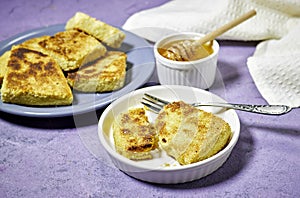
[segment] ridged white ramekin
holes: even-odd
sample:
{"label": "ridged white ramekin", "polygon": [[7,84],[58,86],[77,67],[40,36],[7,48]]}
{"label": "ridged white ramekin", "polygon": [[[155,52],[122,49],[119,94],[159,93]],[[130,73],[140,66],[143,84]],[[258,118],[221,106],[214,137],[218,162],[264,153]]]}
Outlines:
{"label": "ridged white ramekin", "polygon": [[187,32],[183,33],[178,33],[169,35],[156,42],[154,46],[154,53],[156,61],[156,65],[158,77],[160,84],[165,85],[182,85],[195,87],[199,88],[204,89],[211,87],[214,82],[216,73],[218,53],[219,53],[219,44],[215,39],[213,42],[213,53],[206,57],[198,60],[192,61],[178,61],[170,60],[164,57],[158,52],[158,48],[168,43],[179,40],[190,39],[195,39],[203,37],[203,34]]}

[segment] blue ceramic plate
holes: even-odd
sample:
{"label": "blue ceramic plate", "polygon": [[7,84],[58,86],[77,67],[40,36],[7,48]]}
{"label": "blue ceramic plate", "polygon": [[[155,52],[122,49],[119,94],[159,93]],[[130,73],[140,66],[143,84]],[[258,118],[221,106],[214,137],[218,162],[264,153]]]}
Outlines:
{"label": "blue ceramic plate", "polygon": [[[30,117],[62,117],[85,113],[103,108],[116,99],[144,85],[150,78],[155,68],[155,63],[152,46],[147,41],[140,37],[124,30],[126,37],[121,47],[117,50],[125,52],[127,55],[127,70],[125,86],[121,89],[116,91],[104,93],[82,93],[73,91],[74,100],[72,105],[68,106],[46,107],[34,107],[3,103],[0,99],[0,111],[6,112],[12,114]],[[46,35],[53,35],[58,32],[64,31],[64,24],[59,25],[55,25],[32,30],[19,34],[0,43],[0,55],[11,48],[13,45],[21,43],[31,38]]]}

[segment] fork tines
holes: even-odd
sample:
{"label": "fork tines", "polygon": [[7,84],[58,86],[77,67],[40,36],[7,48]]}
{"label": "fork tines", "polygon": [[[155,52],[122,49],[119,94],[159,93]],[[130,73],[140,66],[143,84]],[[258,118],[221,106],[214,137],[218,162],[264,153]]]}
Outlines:
{"label": "fork tines", "polygon": [[163,107],[165,105],[169,103],[169,102],[166,101],[158,98],[154,96],[150,95],[146,93],[145,93],[142,99],[141,103],[147,107],[151,110],[155,112],[155,113],[159,113],[159,112]]}

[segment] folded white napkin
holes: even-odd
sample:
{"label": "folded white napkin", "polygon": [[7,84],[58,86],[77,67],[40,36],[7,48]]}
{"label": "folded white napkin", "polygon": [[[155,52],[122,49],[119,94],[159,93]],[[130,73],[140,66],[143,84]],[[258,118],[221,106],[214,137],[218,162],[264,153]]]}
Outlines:
{"label": "folded white napkin", "polygon": [[[266,99],[268,103],[274,103],[286,104],[294,106],[300,106],[299,65],[299,46],[300,34],[295,33],[297,28],[300,23],[300,0],[216,0],[212,1],[202,0],[174,0],[158,7],[136,13],[129,18],[123,26],[124,29],[132,32],[151,41],[155,41],[168,34],[176,32],[192,32],[207,33],[223,25],[231,20],[252,9],[257,10],[257,15],[225,33],[217,39],[238,40],[242,40],[246,41],[253,40],[281,39],[277,41],[264,41],[258,46],[254,55],[248,59],[248,66],[254,81],[262,95]],[[271,71],[277,76],[269,74],[273,77],[267,77],[263,71]],[[290,43],[290,39],[293,39],[293,44],[288,47],[283,46]],[[282,94],[274,91],[274,89],[282,91]],[[278,45],[283,50],[278,50]],[[277,51],[280,56],[276,55]],[[284,50],[284,54],[280,53]]]}
{"label": "folded white napkin", "polygon": [[258,89],[264,98],[271,104],[285,104],[294,107],[300,107],[300,24],[285,36],[278,40],[272,40],[261,42],[257,47],[253,56],[248,58],[247,64],[251,75]]}
{"label": "folded white napkin", "polygon": [[129,18],[123,26],[124,29],[131,31],[151,41],[155,41],[168,32],[178,32],[189,31],[203,33],[207,33],[223,25],[231,20],[252,9],[257,10],[257,15],[253,18],[243,23],[219,37],[222,39],[245,40],[261,40],[273,38],[280,38],[288,32],[300,19],[294,16],[300,16],[300,0],[216,0],[212,1],[204,0],[174,0],[158,7],[136,13]]}

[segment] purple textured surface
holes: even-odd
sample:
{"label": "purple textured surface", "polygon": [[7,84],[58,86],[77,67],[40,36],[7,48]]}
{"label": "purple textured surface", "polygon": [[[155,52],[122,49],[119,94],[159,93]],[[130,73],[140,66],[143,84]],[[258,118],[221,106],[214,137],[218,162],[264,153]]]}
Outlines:
{"label": "purple textured surface", "polygon": [[[241,136],[231,155],[225,164],[214,173],[202,179],[189,183],[173,185],[161,185],[142,182],[130,177],[113,167],[98,142],[97,138],[97,119],[101,114],[101,110],[80,116],[55,119],[37,119],[15,116],[0,112],[0,197],[300,197],[300,165],[300,138],[299,109],[295,109],[288,114],[281,116],[269,116],[238,112],[241,122]],[[113,25],[121,26],[131,14],[141,10],[160,5],[167,0],[144,1],[134,0],[121,1],[117,0],[61,1],[56,0],[34,1],[9,0],[0,2],[0,41],[28,30],[45,26],[64,23],[77,11],[82,11]],[[225,95],[217,88],[211,91],[218,93],[228,101],[240,103],[266,103],[257,90],[246,66],[246,59],[255,51],[256,42],[247,42],[222,41],[220,45],[220,51],[218,67],[224,81]],[[151,81],[155,83],[156,79],[155,73]]]}

